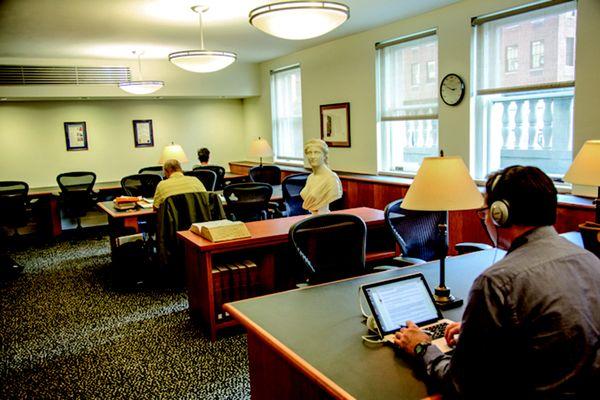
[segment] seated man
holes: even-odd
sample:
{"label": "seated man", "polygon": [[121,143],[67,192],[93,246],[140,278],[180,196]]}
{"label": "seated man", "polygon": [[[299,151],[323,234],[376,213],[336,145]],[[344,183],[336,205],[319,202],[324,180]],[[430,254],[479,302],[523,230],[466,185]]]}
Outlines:
{"label": "seated man", "polygon": [[178,194],[206,191],[205,187],[196,177],[183,175],[183,172],[179,161],[171,158],[164,163],[163,168],[165,179],[158,184],[154,196],[154,208],[157,210],[167,197]]}
{"label": "seated man", "polygon": [[210,151],[206,148],[200,148],[197,152],[198,159],[200,162],[200,166],[205,166],[209,164]]}
{"label": "seated man", "polygon": [[466,398],[581,398],[600,385],[600,260],[591,253],[561,238],[552,226],[555,222],[557,198],[553,182],[537,167],[512,166],[489,177],[486,184],[486,199],[489,209],[484,209],[486,228],[497,245],[508,250],[506,256],[482,273],[473,283],[462,322],[447,327],[446,342],[456,346],[453,355],[444,355],[434,346],[430,346],[431,338],[410,322],[396,336],[396,345],[419,360],[430,376],[439,381],[445,394]]}

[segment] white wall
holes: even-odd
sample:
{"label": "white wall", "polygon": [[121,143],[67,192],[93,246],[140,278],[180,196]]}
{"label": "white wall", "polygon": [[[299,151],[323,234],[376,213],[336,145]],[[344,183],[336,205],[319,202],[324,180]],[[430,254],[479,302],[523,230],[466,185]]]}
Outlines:
{"label": "white wall", "polygon": [[[472,29],[470,23],[471,17],[505,9],[531,2],[520,0],[467,0],[443,8],[278,58],[261,64],[261,98],[244,100],[247,143],[259,133],[270,140],[271,126],[269,71],[297,63],[301,65],[304,141],[320,136],[319,117],[319,104],[351,102],[351,148],[330,148],[330,163],[333,168],[339,170],[370,173],[377,173],[376,97],[375,78],[375,42],[398,37],[437,27],[439,43],[439,79],[449,73],[456,73],[464,78],[469,92],[471,79],[470,60]],[[574,124],[574,152],[576,153],[586,139],[600,138],[600,75],[597,71],[600,60],[598,41],[600,33],[600,0],[578,0],[578,13],[576,85]],[[458,107],[445,106],[440,100],[439,115],[439,143],[447,155],[459,155],[468,163],[470,159],[470,97],[466,96]]]}
{"label": "white wall", "polygon": [[[32,187],[56,185],[55,177],[61,172],[81,170],[96,171],[98,182],[119,180],[123,176],[135,173],[142,167],[156,165],[163,147],[173,141],[182,145],[190,161],[184,168],[189,168],[197,162],[196,151],[199,147],[207,147],[212,150],[211,163],[227,166],[227,161],[245,159],[243,109],[241,100],[131,100],[0,102],[0,180],[24,180]],[[66,151],[65,136],[63,122],[85,121],[87,125],[89,151]],[[132,124],[133,119],[153,119],[155,146],[150,148],[135,148]]]}

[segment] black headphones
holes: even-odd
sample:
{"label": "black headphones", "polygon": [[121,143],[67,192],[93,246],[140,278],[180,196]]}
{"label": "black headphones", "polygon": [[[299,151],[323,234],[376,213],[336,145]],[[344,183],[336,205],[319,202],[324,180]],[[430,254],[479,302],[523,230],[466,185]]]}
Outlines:
{"label": "black headphones", "polygon": [[[493,202],[490,206],[490,216],[495,226],[506,227],[511,224],[510,219],[510,205],[508,201],[504,199],[500,199]],[[495,178],[491,188],[493,194],[499,182],[504,176],[506,170],[505,170]]]}

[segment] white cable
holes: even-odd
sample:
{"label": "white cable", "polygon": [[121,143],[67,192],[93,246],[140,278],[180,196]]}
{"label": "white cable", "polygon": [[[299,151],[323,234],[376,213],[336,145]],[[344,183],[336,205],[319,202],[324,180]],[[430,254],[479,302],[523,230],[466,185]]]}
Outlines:
{"label": "white cable", "polygon": [[360,310],[362,315],[365,319],[369,317],[370,315],[369,313],[368,315],[363,306],[363,305],[361,293],[361,287],[359,287],[358,290],[358,295],[357,299]]}

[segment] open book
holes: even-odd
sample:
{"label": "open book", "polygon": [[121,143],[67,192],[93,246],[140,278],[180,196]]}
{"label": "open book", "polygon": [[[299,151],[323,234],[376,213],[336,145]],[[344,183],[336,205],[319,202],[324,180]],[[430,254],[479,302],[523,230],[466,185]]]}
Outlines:
{"label": "open book", "polygon": [[252,237],[244,223],[240,221],[232,221],[224,219],[222,220],[218,220],[192,224],[190,231],[205,238],[213,242],[217,242]]}

